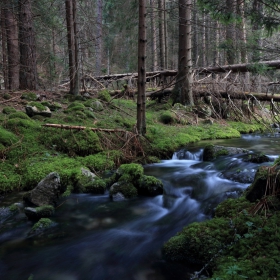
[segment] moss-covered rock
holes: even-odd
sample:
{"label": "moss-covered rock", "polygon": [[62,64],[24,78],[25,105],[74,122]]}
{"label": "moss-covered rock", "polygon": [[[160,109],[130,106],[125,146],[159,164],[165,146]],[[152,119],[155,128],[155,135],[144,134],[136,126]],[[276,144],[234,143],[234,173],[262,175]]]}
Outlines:
{"label": "moss-covered rock", "polygon": [[163,183],[158,179],[153,176],[142,175],[139,180],[137,186],[139,196],[140,195],[150,196],[154,196],[163,194]]}
{"label": "moss-covered rock", "polygon": [[34,225],[29,233],[29,235],[36,235],[41,233],[55,226],[56,225],[53,221],[48,218],[41,218],[38,222],[34,224]]}
{"label": "moss-covered rock", "polygon": [[2,110],[3,113],[7,115],[9,115],[9,114],[17,112],[15,108],[11,107],[4,107]]}
{"label": "moss-covered rock", "polygon": [[220,146],[209,144],[211,145],[207,145],[204,149],[203,156],[203,160],[206,161],[211,161],[218,157],[218,156],[227,155],[231,155],[245,153],[249,153],[249,150],[243,149],[244,148],[228,147]]}
{"label": "moss-covered rock", "polygon": [[171,124],[176,122],[176,118],[174,113],[170,111],[164,111],[160,116],[159,120],[164,124]]}
{"label": "moss-covered rock", "polygon": [[229,226],[229,222],[228,219],[222,218],[216,218],[215,220],[211,220],[199,223],[193,223],[186,227],[180,232],[176,236],[172,237],[169,241],[164,244],[162,251],[164,259],[174,262],[181,262],[195,264],[205,264],[209,262],[212,257],[216,254],[223,248],[225,244],[232,241],[232,236],[234,232]]}
{"label": "moss-covered rock", "polygon": [[253,153],[255,154],[250,154],[245,158],[244,159],[245,162],[260,163],[268,162],[271,161],[269,157],[266,155],[262,153]]}
{"label": "moss-covered rock", "polygon": [[[273,187],[275,190],[274,196],[275,195],[276,195],[280,192],[277,192],[277,188],[279,188],[280,184],[280,177],[279,173],[280,169],[280,166],[275,166],[274,168],[265,166],[262,166],[258,168],[258,169],[255,176],[254,181],[249,187],[246,191],[246,197],[249,201],[254,202],[257,200],[259,200],[265,195],[267,196],[273,194],[270,192],[273,192]],[[271,182],[269,187],[267,183],[270,178],[270,182]]]}
{"label": "moss-covered rock", "polygon": [[110,198],[115,201],[116,201],[116,198],[118,198],[118,193],[122,194],[124,198],[128,199],[131,198],[136,197],[138,194],[137,190],[132,183],[123,181],[121,182],[117,182],[113,184],[110,188],[109,195],[110,193]]}
{"label": "moss-covered rock", "polygon": [[12,132],[8,131],[0,126],[0,144],[2,144],[4,146],[9,146],[18,141],[18,139]]}
{"label": "moss-covered rock", "polygon": [[29,116],[23,112],[18,111],[18,112],[13,113],[9,114],[8,119],[15,119],[13,118],[23,119],[30,120]]}
{"label": "moss-covered rock", "polygon": [[53,133],[53,130],[49,130],[40,136],[40,141],[49,147],[54,147],[58,151],[64,152],[70,155],[76,155],[85,156],[97,153],[102,151],[102,147],[101,147],[98,135],[94,132],[90,130],[83,130],[77,131],[79,130],[72,131],[66,130],[62,131],[58,134],[59,133]]}
{"label": "moss-covered rock", "polygon": [[31,92],[26,92],[22,94],[21,98],[29,101],[36,101],[38,98],[36,94],[37,93]]}
{"label": "moss-covered rock", "polygon": [[111,98],[110,94],[108,90],[103,90],[99,92],[98,93],[98,99],[102,100],[103,101],[108,102],[112,99]]}
{"label": "moss-covered rock", "polygon": [[132,163],[130,164],[124,164],[119,167],[116,173],[117,177],[116,179],[119,181],[131,182],[135,184],[136,184],[143,174],[144,170],[142,166],[140,164],[136,164]]}
{"label": "moss-covered rock", "polygon": [[54,215],[55,210],[53,206],[51,205],[43,205],[45,206],[35,207],[36,208],[30,207],[25,207],[24,210],[25,215],[31,220],[38,220],[41,218],[48,218]]}

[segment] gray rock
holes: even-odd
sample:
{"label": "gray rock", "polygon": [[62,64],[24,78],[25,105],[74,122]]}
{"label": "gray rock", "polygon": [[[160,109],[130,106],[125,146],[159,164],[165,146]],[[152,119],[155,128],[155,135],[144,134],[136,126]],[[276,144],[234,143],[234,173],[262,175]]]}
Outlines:
{"label": "gray rock", "polygon": [[126,199],[122,193],[119,192],[111,196],[112,201],[113,201],[117,202],[126,200]]}
{"label": "gray rock", "polygon": [[233,155],[245,153],[249,153],[250,151],[246,149],[233,147],[229,147],[212,145],[209,145],[204,148],[203,157],[203,161],[211,161],[218,157],[218,156],[225,155]]}
{"label": "gray rock", "polygon": [[25,207],[24,210],[25,215],[31,220],[38,220],[41,218],[48,218],[54,215],[55,210],[53,206],[49,205],[45,205],[47,206],[35,207],[37,208],[29,207]]}
{"label": "gray rock", "polygon": [[56,205],[59,199],[59,198],[61,191],[60,177],[58,173],[54,172],[53,172],[48,175],[42,180],[39,183],[34,189],[28,192],[23,196],[23,200],[28,204],[34,205],[36,206],[51,205]]}
{"label": "gray rock", "polygon": [[40,115],[46,117],[51,117],[52,114],[49,108],[45,106],[45,109],[40,111],[36,106],[33,106],[27,105],[25,109],[26,109],[26,114],[30,117],[32,117],[36,115]]}
{"label": "gray rock", "polygon": [[102,103],[100,101],[96,100],[97,101],[93,101],[91,107],[92,107],[94,111],[103,111],[104,109]]}

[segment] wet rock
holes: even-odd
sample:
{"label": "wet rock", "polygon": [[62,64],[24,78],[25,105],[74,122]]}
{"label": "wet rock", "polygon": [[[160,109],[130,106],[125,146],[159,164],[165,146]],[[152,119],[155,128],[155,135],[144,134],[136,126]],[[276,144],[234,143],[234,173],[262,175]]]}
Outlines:
{"label": "wet rock", "polygon": [[39,183],[34,189],[28,192],[23,196],[23,200],[28,204],[33,206],[34,205],[36,206],[51,205],[55,206],[57,203],[59,199],[61,191],[60,177],[58,173],[54,172],[53,172],[48,175],[42,180]]}
{"label": "wet rock", "polygon": [[232,155],[245,153],[249,153],[249,150],[241,148],[231,147],[220,146],[214,145],[208,145],[204,148],[203,157],[203,161],[211,161],[215,159],[219,156],[224,155]]}
{"label": "wet rock", "polygon": [[30,236],[39,235],[47,231],[57,225],[51,220],[47,218],[42,218],[36,223],[35,223],[28,235]]}
{"label": "wet rock", "polygon": [[[276,195],[277,187],[280,186],[280,178],[279,174],[280,170],[280,166],[273,167],[275,168],[265,166],[261,166],[257,171],[253,182],[246,191],[246,199],[250,201],[251,202],[255,202],[256,200],[260,200],[263,196],[267,196],[272,194]],[[269,177],[270,181],[269,188],[267,184],[267,183]],[[272,192],[275,190],[274,194]],[[278,195],[279,197],[279,193],[278,191]]]}
{"label": "wet rock", "polygon": [[267,156],[261,153],[259,154],[249,154],[244,160],[245,162],[260,163],[268,162],[272,161],[274,160],[272,160]]}
{"label": "wet rock", "polygon": [[31,220],[38,220],[41,218],[48,218],[54,215],[55,210],[53,206],[51,205],[45,205],[47,206],[35,207],[36,208],[30,207],[25,207],[24,210],[25,215]]}
{"label": "wet rock", "polygon": [[126,199],[136,197],[138,193],[136,188],[134,187],[132,183],[121,181],[122,182],[117,182],[113,184],[110,188],[109,195],[110,193],[110,198],[114,201],[120,201],[124,198]]}
{"label": "wet rock", "polygon": [[148,176],[144,175],[139,179],[137,188],[138,190],[138,194],[141,195],[151,196],[155,196],[163,194],[163,183],[158,179],[152,176]]}

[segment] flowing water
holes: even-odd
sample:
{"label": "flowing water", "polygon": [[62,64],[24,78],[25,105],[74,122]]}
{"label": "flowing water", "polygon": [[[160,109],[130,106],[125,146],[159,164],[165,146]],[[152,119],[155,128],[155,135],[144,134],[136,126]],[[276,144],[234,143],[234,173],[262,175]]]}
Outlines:
{"label": "flowing water", "polygon": [[[120,202],[111,202],[107,194],[99,196],[84,194],[77,194],[69,196],[56,210],[55,216],[51,218],[56,224],[52,229],[38,236],[29,234],[30,230],[34,223],[27,220],[23,213],[2,221],[0,232],[0,280],[27,279],[32,276],[34,280],[86,280],[117,279],[154,280],[189,279],[194,269],[181,265],[165,263],[161,257],[161,248],[164,242],[189,223],[211,218],[217,204],[229,197],[236,197],[246,189],[252,180],[259,165],[244,161],[244,155],[230,156],[223,156],[212,162],[202,162],[202,156],[204,143],[200,142],[174,153],[173,158],[157,164],[148,165],[144,167],[146,175],[152,175],[162,180],[166,194],[152,198],[142,197],[136,199]],[[271,162],[280,154],[280,133],[262,135],[245,135],[238,139],[220,140],[212,142],[219,145],[232,146],[246,148],[256,152],[262,152],[270,156]],[[13,202],[20,201],[22,193],[0,199],[0,207],[5,207]],[[262,163],[269,166],[272,162]]]}

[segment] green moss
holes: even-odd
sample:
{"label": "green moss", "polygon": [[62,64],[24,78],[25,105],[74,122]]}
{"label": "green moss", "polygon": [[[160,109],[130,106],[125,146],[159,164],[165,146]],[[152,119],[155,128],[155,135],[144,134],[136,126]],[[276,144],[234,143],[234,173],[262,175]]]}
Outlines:
{"label": "green moss", "polygon": [[9,210],[13,212],[14,212],[18,211],[18,207],[14,204],[13,203],[10,207],[9,205]]}
{"label": "green moss", "polygon": [[11,130],[14,131],[18,131],[19,128],[36,128],[34,127],[38,126],[34,121],[26,119],[14,118],[13,119],[9,119],[6,123],[6,127]]}
{"label": "green moss", "polygon": [[18,139],[13,133],[8,131],[5,129],[1,127],[0,128],[0,143],[4,146],[9,146],[13,144],[18,141]]}
{"label": "green moss", "polygon": [[111,98],[110,94],[108,90],[103,90],[99,92],[98,93],[98,99],[102,100],[103,101],[108,102],[112,99]]}
{"label": "green moss", "polygon": [[9,115],[9,114],[17,112],[15,108],[11,107],[4,107],[2,110],[3,113],[7,115]]}
{"label": "green moss", "polygon": [[115,183],[110,189],[110,195],[111,197],[119,192],[123,194],[125,198],[132,198],[137,196],[138,194],[137,190],[133,185],[132,183],[122,182],[118,183]]}
{"label": "green moss", "polygon": [[106,189],[106,181],[98,178],[96,179],[93,180],[95,181],[90,181],[84,184],[84,192],[88,193],[99,194],[104,194]]}
{"label": "green moss", "polygon": [[12,96],[10,94],[6,93],[4,93],[3,98],[6,100],[8,100],[12,98]]}
{"label": "green moss", "polygon": [[163,194],[163,183],[158,179],[153,176],[142,175],[139,180],[137,185],[138,189],[138,193],[141,195],[147,195],[151,196]]}
{"label": "green moss", "polygon": [[42,231],[47,229],[53,226],[54,224],[55,223],[48,218],[41,218],[37,223],[36,222],[32,228],[30,233],[34,233]]}
{"label": "green moss", "polygon": [[8,119],[15,119],[13,118],[23,119],[30,120],[29,116],[27,115],[23,112],[14,112],[16,113],[11,113],[8,117]]}
{"label": "green moss", "polygon": [[34,188],[37,184],[51,172],[56,172],[60,175],[61,181],[62,189],[66,190],[68,185],[73,185],[77,181],[77,177],[80,173],[81,163],[77,159],[64,157],[38,157],[36,158],[31,158],[23,162],[20,168],[20,173],[22,174],[22,178],[21,182],[22,188],[26,190],[30,190]]}
{"label": "green moss", "polygon": [[174,113],[173,113],[169,111],[167,111],[163,112],[160,116],[160,120],[159,118],[160,122],[161,122],[165,124],[171,124],[176,122],[175,116]]}
{"label": "green moss", "polygon": [[110,151],[106,152],[103,152],[92,155],[87,156],[80,160],[85,165],[90,169],[97,172],[102,171],[108,170],[116,168],[116,162],[120,159],[122,155],[120,151]]}
{"label": "green moss", "polygon": [[40,111],[45,111],[47,109],[46,106],[45,106],[41,103],[39,102],[34,101],[30,102],[27,104],[33,107],[35,107]]}
{"label": "green moss", "polygon": [[143,174],[143,170],[144,170],[142,166],[138,164],[130,163],[132,164],[125,164],[121,165],[117,171],[118,179],[118,181],[134,182],[135,183],[138,181]]}
{"label": "green moss", "polygon": [[40,141],[48,147],[50,148],[53,147],[58,151],[64,152],[70,155],[77,155],[84,156],[97,153],[103,150],[100,144],[98,135],[90,130],[82,130],[78,131],[78,130],[73,131],[65,130],[60,131],[54,135],[53,130],[45,130],[45,133],[40,136]]}
{"label": "green moss", "polygon": [[35,93],[31,92],[26,92],[22,94],[22,98],[27,100],[30,101],[36,101],[37,99],[37,95]]}
{"label": "green moss", "polygon": [[66,112],[81,111],[83,111],[85,107],[81,102],[78,102],[76,101],[70,104],[69,105],[67,108]]}

